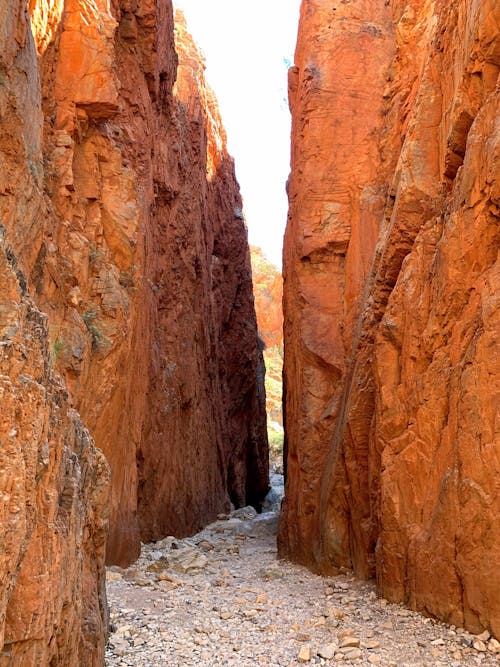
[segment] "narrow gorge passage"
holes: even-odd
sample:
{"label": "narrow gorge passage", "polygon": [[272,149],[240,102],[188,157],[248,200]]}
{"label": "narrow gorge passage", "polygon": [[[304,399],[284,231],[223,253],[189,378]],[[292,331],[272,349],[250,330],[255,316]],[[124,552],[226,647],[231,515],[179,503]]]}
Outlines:
{"label": "narrow gorge passage", "polygon": [[251,507],[238,510],[212,524],[195,536],[181,540],[170,538],[144,546],[139,560],[128,569],[108,568],[107,586],[111,620],[111,633],[106,655],[107,667],[189,667],[193,666],[282,667],[303,664],[329,665],[339,663],[393,667],[459,667],[472,665],[493,666],[499,663],[490,652],[497,644],[486,635],[479,637],[423,616],[376,596],[374,584],[357,580],[349,573],[326,577],[316,575],[300,566],[277,559],[276,546],[277,510],[257,515]]}
{"label": "narrow gorge passage", "polygon": [[[248,239],[254,216],[240,188],[218,102],[205,76],[205,60],[183,12],[169,0],[0,0],[0,667],[204,667],[351,663],[387,667],[500,666],[500,307],[500,2],[491,0],[302,0],[295,55],[279,60],[284,87],[278,104],[291,110],[290,169],[282,275]],[[274,59],[259,60],[265,43],[276,43],[284,28],[284,15],[270,31],[273,3],[224,3],[253,11],[256,26],[225,11],[216,18],[232,95],[239,79],[245,89],[235,97],[240,117],[248,97],[267,110],[260,128],[252,110],[241,132],[259,147],[255,168],[266,236],[281,215],[266,194],[264,169],[275,153],[263,133],[273,125],[264,79]],[[253,40],[240,56],[224,42],[225,33]],[[193,0],[194,14],[216,14],[215,4]],[[268,496],[270,467],[276,493]],[[280,11],[290,19],[292,0]],[[242,56],[252,65],[244,76]]]}

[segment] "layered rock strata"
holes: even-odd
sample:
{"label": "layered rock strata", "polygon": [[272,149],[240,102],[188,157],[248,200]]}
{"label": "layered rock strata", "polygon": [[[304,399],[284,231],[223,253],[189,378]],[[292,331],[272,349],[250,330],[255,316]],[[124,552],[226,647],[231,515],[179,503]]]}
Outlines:
{"label": "layered rock strata", "polygon": [[326,573],[344,565],[363,577],[376,576],[380,594],[474,631],[485,628],[500,635],[500,536],[494,526],[500,510],[499,437],[495,413],[498,398],[499,174],[498,75],[500,66],[499,11],[494,1],[394,0],[389,3],[303,0],[295,67],[290,72],[290,102],[293,118],[289,216],[284,249],[285,362],[287,481],[279,538],[281,553]]}

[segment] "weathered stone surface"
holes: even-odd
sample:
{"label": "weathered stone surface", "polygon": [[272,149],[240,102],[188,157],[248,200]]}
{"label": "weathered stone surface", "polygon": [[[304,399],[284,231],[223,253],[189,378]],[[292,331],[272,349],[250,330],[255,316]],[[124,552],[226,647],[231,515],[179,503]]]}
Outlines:
{"label": "weathered stone surface", "polygon": [[[179,55],[179,68],[174,92],[176,101],[176,127],[172,130],[179,143],[181,161],[167,177],[175,179],[176,192],[171,202],[160,179],[159,188],[168,199],[158,203],[154,245],[165,248],[156,261],[151,280],[159,287],[152,325],[155,336],[151,366],[149,404],[157,407],[146,411],[144,436],[139,448],[139,514],[143,539],[158,539],[166,534],[185,535],[193,532],[232,504],[238,507],[252,504],[259,508],[268,490],[268,456],[265,417],[264,369],[258,344],[247,233],[241,213],[242,206],[232,160],[227,154],[225,134],[214,95],[204,82],[202,57],[186,30],[182,15],[176,15],[176,48]],[[167,156],[171,137],[168,133],[162,152]],[[173,240],[164,245],[163,235]]]}
{"label": "weathered stone surface", "polygon": [[0,665],[46,665],[91,666],[103,664],[104,640],[107,629],[104,558],[106,540],[109,469],[102,453],[96,449],[91,437],[70,405],[67,394],[52,371],[49,356],[47,318],[33,305],[13,250],[4,242],[5,228],[0,226],[0,578]]}
{"label": "weathered stone surface", "polygon": [[[498,201],[499,143],[497,79],[500,65],[497,6],[492,2],[409,2],[398,0],[381,9],[380,3],[303,2],[296,66],[291,72],[290,95],[294,120],[290,212],[285,248],[285,362],[288,469],[285,506],[280,527],[280,552],[326,572],[344,564],[363,577],[377,576],[379,590],[387,597],[470,629],[500,633],[500,535],[494,526],[500,510],[498,427],[494,417],[498,395]],[[339,210],[326,252],[315,254],[329,228],[318,211],[338,193],[348,192],[346,208]],[[368,67],[362,67],[358,33],[373,41]],[[333,57],[342,48],[342,59]]]}
{"label": "weathered stone surface", "polygon": [[2,219],[38,305],[49,317],[52,362],[64,379],[78,412],[111,465],[112,475],[108,561],[127,564],[139,554],[140,540],[192,532],[233,505],[260,504],[269,489],[262,361],[258,347],[246,229],[241,216],[241,200],[214,96],[204,84],[202,59],[180,21],[177,43],[180,65],[174,45],[174,22],[171,3],[148,0],[140,3],[99,0],[38,1],[30,3],[31,31],[21,1],[1,6],[3,51],[2,62],[9,74],[9,94],[1,85],[2,133],[0,144],[5,156],[0,181]]}
{"label": "weathered stone surface", "polygon": [[109,468],[75,411],[59,379],[53,374],[47,317],[34,304],[23,269],[34,263],[42,242],[46,212],[43,194],[42,125],[40,85],[36,52],[23,2],[0,3],[0,220],[0,336],[0,582],[0,665],[102,665],[107,624],[104,563],[106,541]]}

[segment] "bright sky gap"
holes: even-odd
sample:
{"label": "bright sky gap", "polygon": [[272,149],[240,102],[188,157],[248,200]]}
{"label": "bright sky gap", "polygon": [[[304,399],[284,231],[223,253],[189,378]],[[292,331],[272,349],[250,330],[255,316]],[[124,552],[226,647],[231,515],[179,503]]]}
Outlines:
{"label": "bright sky gap", "polygon": [[184,11],[188,28],[206,57],[206,78],[218,97],[223,122],[228,135],[228,150],[235,159],[237,176],[243,196],[250,244],[260,246],[274,263],[281,267],[282,242],[287,213],[286,181],[290,170],[290,119],[287,96],[287,69],[293,61],[301,0],[255,0],[251,2],[236,0],[174,0],[176,7]]}

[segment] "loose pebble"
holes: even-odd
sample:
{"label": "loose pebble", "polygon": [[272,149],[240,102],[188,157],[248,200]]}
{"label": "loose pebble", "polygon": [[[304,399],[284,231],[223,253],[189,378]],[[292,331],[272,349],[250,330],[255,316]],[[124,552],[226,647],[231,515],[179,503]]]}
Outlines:
{"label": "loose pebble", "polygon": [[301,664],[322,665],[378,665],[386,667],[500,667],[500,643],[486,631],[476,636],[460,628],[447,626],[378,597],[372,583],[358,580],[345,571],[334,577],[320,577],[300,566],[277,559],[276,546],[277,513],[273,511],[258,515],[253,508],[243,508],[220,518],[195,536],[182,539],[168,537],[156,543],[143,545],[140,559],[128,569],[112,567],[107,570],[107,590],[110,607],[110,635],[105,658],[107,667],[279,667],[296,667]]}

